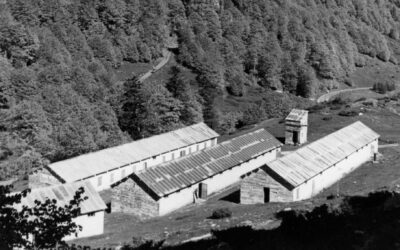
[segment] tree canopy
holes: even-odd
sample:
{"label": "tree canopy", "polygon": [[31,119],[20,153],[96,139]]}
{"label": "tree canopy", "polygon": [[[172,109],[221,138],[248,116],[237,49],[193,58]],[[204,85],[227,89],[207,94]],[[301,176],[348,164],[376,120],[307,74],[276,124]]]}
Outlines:
{"label": "tree canopy", "polygon": [[13,247],[23,247],[31,249],[36,249],[51,248],[64,243],[63,238],[68,235],[75,234],[82,230],[81,226],[77,224],[72,220],[80,214],[80,203],[88,197],[83,197],[84,189],[82,188],[76,191],[75,195],[69,203],[63,207],[58,205],[56,200],[47,199],[43,202],[36,200],[33,207],[22,206],[21,208],[16,208],[17,204],[30,193],[30,189],[19,193],[11,193],[11,186],[0,186],[0,249],[13,249]]}
{"label": "tree canopy", "polygon": [[[273,113],[264,105],[260,111],[253,108],[272,90],[282,90],[298,100],[294,95],[309,98],[321,91],[337,87],[340,82],[344,82],[357,67],[363,67],[367,58],[397,65],[400,21],[399,6],[396,1],[371,1],[357,0],[341,1],[297,0],[226,1],[138,0],[45,1],[35,0],[7,0],[0,3],[0,134],[0,180],[29,172],[30,168],[112,146],[200,121],[204,121],[215,129],[228,132],[227,125],[255,122]],[[117,77],[122,65],[140,63],[155,65],[166,47],[173,52],[172,63],[177,67],[163,77],[164,82],[144,82],[139,94],[128,94],[125,80]],[[276,93],[273,99],[280,102],[287,97]],[[138,109],[129,110],[129,105],[137,105]],[[128,101],[125,95],[130,95],[135,99]],[[253,119],[244,120],[250,113]]]}

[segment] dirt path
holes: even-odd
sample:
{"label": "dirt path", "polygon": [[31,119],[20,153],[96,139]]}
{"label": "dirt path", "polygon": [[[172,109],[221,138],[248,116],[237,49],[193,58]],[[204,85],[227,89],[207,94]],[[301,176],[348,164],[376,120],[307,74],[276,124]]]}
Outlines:
{"label": "dirt path", "polygon": [[332,91],[319,97],[317,100],[317,103],[320,103],[328,101],[333,97],[337,95],[342,93],[353,92],[359,91],[368,90],[371,88],[369,87],[364,87],[360,88],[356,88],[348,89],[338,90]]}
{"label": "dirt path", "polygon": [[147,72],[139,78],[139,81],[142,82],[144,81],[167,64],[171,56],[171,52],[169,50],[165,49],[163,49],[163,57],[161,61],[149,71]]}

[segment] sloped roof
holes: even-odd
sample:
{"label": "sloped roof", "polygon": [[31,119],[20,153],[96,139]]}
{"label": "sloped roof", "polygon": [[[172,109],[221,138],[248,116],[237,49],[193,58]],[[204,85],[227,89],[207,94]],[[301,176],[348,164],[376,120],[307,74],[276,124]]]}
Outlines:
{"label": "sloped roof", "polygon": [[267,164],[266,168],[271,170],[282,178],[291,186],[287,188],[292,189],[296,187],[320,173],[331,167],[367,144],[379,138],[379,135],[362,123],[362,122],[358,121],[352,124],[303,147],[285,156]]}
{"label": "sloped roof", "polygon": [[106,205],[99,195],[92,186],[89,181],[84,181],[80,182],[77,182],[43,188],[33,189],[26,197],[21,199],[21,203],[14,206],[18,209],[25,205],[31,207],[35,206],[35,200],[43,202],[48,198],[51,200],[56,199],[58,206],[63,207],[68,204],[73,198],[76,192],[80,187],[84,187],[84,192],[82,195],[83,197],[87,196],[89,198],[80,204],[81,212],[83,214],[104,210],[106,209]]}
{"label": "sloped roof", "polygon": [[231,139],[215,146],[172,162],[163,164],[155,168],[151,168],[145,171],[135,174],[134,177],[137,178],[159,197],[167,195],[181,189],[192,185],[217,174],[225,171],[260,155],[270,151],[282,145],[277,139],[264,129],[262,129]]}
{"label": "sloped roof", "polygon": [[286,120],[295,121],[301,121],[302,118],[308,114],[308,111],[304,110],[294,109],[292,109],[288,116],[287,115]]}
{"label": "sloped roof", "polygon": [[81,180],[92,176],[101,173],[130,164],[141,161],[154,156],[214,138],[220,136],[203,122],[197,124],[166,133],[135,141],[115,147],[109,148],[50,164],[49,168],[65,181],[70,182]]}

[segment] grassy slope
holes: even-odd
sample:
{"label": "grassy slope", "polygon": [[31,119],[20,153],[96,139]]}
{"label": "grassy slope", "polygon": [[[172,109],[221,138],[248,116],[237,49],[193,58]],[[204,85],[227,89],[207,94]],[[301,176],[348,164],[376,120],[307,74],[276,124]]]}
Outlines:
{"label": "grassy slope", "polygon": [[353,81],[357,87],[372,87],[375,83],[380,82],[391,81],[397,82],[399,85],[398,79],[400,79],[400,67],[391,63],[386,63],[379,60],[373,59],[367,59],[365,67],[358,68],[349,76]]}
{"label": "grassy slope", "polygon": [[[162,217],[141,222],[133,216],[122,214],[112,214],[106,215],[105,228],[105,234],[100,236],[76,241],[76,243],[89,245],[98,247],[103,246],[114,246],[124,242],[130,242],[133,237],[142,237],[150,239],[161,239],[166,238],[166,243],[174,244],[191,237],[208,233],[213,228],[226,228],[246,222],[250,222],[266,228],[275,226],[280,223],[274,217],[275,212],[287,207],[303,209],[310,209],[323,203],[327,202],[326,196],[337,193],[338,185],[336,184],[326,190],[317,197],[308,201],[286,204],[274,204],[242,205],[219,199],[229,193],[238,190],[234,188],[209,200],[204,204],[187,207],[181,210]],[[340,181],[339,190],[341,194],[351,195],[367,193],[385,186],[394,185],[400,182],[400,165],[398,161],[400,148],[381,149],[384,159],[378,164],[367,163]],[[357,120],[361,120],[381,135],[382,139],[400,143],[400,128],[394,124],[400,124],[400,116],[393,115],[389,111],[377,108],[358,117],[344,117],[336,115],[337,111],[331,114],[310,114],[310,141],[317,139]],[[207,219],[215,208],[228,207],[233,211],[232,219],[214,220]],[[277,136],[283,132],[282,125],[278,119],[272,119],[261,124],[268,129]],[[326,121],[321,118],[331,116],[332,120]],[[329,202],[337,202],[337,199]],[[291,150],[295,148],[285,148]],[[273,221],[268,224],[269,220]]]}

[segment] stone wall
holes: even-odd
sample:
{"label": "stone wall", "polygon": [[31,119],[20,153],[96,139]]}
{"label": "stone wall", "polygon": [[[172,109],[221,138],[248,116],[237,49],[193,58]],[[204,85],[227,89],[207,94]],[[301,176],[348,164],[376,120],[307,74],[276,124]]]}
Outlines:
{"label": "stone wall", "polygon": [[274,179],[270,177],[262,168],[257,171],[252,173],[248,176],[244,178],[241,184],[240,197],[240,202],[243,204],[249,204],[264,203],[264,188],[270,188],[270,202],[289,202],[293,200],[292,192],[287,189]]}
{"label": "stone wall", "polygon": [[147,218],[151,217],[158,216],[159,212],[159,204],[132,179],[127,177],[127,180],[121,183],[117,186],[112,189],[111,202],[111,212],[118,212],[129,213],[134,214],[142,218]]}

